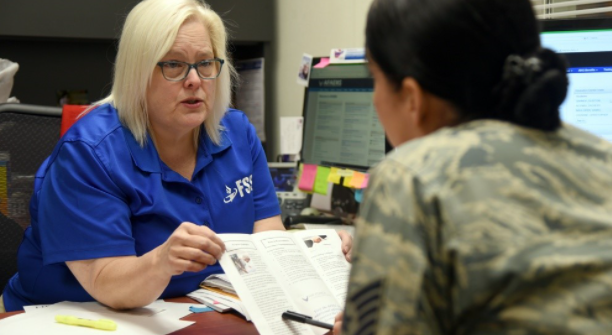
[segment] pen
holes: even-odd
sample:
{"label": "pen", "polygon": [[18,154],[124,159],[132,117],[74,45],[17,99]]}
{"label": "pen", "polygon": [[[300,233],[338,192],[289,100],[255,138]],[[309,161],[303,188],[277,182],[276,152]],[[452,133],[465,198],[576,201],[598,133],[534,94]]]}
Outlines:
{"label": "pen", "polygon": [[308,324],[327,329],[333,329],[333,325],[315,320],[312,319],[312,317],[294,312],[290,311],[287,311],[282,313],[282,318],[285,319],[289,320]]}
{"label": "pen", "polygon": [[114,331],[118,327],[114,321],[107,319],[92,320],[88,319],[78,318],[74,316],[62,315],[56,315],[55,318],[56,322],[69,325],[80,326],[88,327],[103,330]]}

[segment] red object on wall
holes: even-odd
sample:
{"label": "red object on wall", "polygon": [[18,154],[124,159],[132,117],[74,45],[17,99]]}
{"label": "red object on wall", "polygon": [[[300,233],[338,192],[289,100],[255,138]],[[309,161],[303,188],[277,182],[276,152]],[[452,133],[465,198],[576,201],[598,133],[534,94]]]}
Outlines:
{"label": "red object on wall", "polygon": [[62,108],[62,117],[61,124],[60,137],[64,135],[64,134],[77,120],[83,111],[90,107],[89,105],[71,105],[65,104]]}

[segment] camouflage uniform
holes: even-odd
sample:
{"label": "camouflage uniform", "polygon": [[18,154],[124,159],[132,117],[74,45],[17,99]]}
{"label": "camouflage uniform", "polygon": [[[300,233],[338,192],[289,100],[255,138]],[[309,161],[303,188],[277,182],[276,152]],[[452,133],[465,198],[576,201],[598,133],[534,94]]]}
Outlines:
{"label": "camouflage uniform", "polygon": [[481,120],[442,130],[401,146],[374,169],[357,224],[353,264],[343,326],[346,334],[612,334],[612,144],[568,125],[553,133],[530,130],[499,121]]}

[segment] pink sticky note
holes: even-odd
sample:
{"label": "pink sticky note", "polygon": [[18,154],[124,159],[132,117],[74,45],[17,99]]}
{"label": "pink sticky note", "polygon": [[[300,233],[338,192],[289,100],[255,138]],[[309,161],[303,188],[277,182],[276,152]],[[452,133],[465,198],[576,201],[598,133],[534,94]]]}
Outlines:
{"label": "pink sticky note", "polygon": [[309,191],[313,191],[314,185],[315,180],[317,172],[317,166],[312,164],[303,164],[303,168],[300,181],[298,187],[300,190]]}
{"label": "pink sticky note", "polygon": [[364,174],[364,177],[363,182],[360,188],[362,189],[367,188],[369,180],[369,174]]}
{"label": "pink sticky note", "polygon": [[324,68],[329,65],[330,61],[330,58],[328,57],[324,57],[326,58],[321,58],[320,62],[318,64],[314,65],[314,68]]}

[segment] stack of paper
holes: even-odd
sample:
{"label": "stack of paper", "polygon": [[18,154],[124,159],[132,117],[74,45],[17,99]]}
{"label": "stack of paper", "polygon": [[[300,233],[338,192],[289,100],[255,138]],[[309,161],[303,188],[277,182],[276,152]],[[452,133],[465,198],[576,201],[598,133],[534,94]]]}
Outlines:
{"label": "stack of paper", "polygon": [[138,334],[162,335],[171,333],[195,323],[190,321],[183,321],[179,319],[191,313],[188,308],[194,304],[184,303],[170,303],[159,300],[143,308],[121,311],[114,310],[95,302],[80,303],[72,302],[63,302],[51,305],[25,306],[25,313],[19,314],[0,320],[0,334],[22,335],[29,334],[67,334],[100,334],[100,330],[96,329],[59,323],[55,321],[55,315],[67,315],[90,320],[108,319],[114,321],[118,327],[113,331],[113,335],[127,334],[131,335]]}
{"label": "stack of paper", "polygon": [[241,300],[240,300],[230,282],[225,274],[213,274],[205,279],[200,285],[201,288],[186,295],[199,302],[204,304],[218,312],[226,312],[232,309],[243,315],[247,321],[251,320],[250,316]]}
{"label": "stack of paper", "polygon": [[236,295],[236,292],[233,287],[231,283],[225,274],[213,274],[206,278],[200,285],[203,288],[208,287],[217,288],[225,292],[230,293]]}

